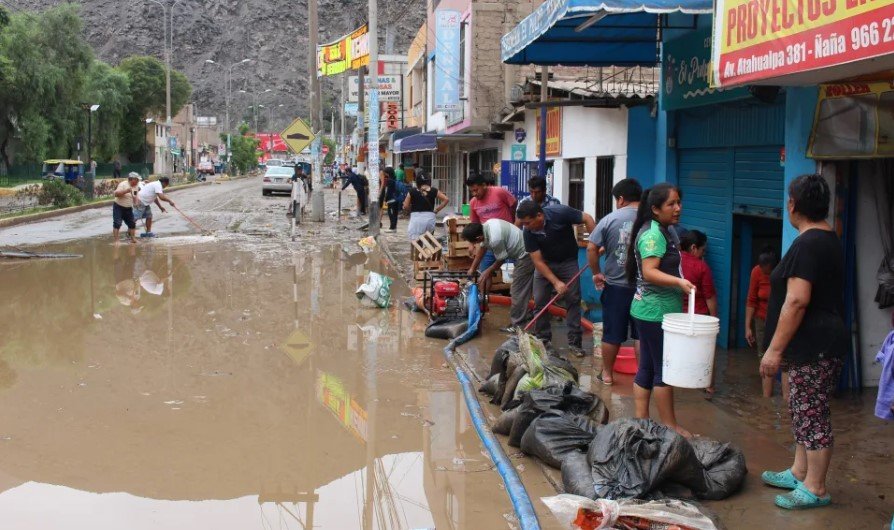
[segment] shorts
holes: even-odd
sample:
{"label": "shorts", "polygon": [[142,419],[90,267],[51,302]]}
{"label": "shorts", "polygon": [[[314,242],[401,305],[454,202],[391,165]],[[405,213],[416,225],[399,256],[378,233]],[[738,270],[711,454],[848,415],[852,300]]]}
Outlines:
{"label": "shorts", "polygon": [[655,387],[662,387],[667,386],[663,381],[663,343],[664,333],[661,322],[642,321],[633,317],[634,324],[637,328],[640,339],[640,353],[638,369],[633,382],[643,389],[651,390]]}
{"label": "shorts", "polygon": [[131,230],[136,229],[136,222],[134,216],[133,208],[122,206],[116,203],[113,203],[113,229],[120,229],[122,222]]}
{"label": "shorts", "polygon": [[627,341],[628,337],[638,341],[639,337],[630,314],[631,303],[635,294],[635,288],[606,284],[600,298],[603,316],[603,332],[602,343],[614,345],[620,345]]}
{"label": "shorts", "polygon": [[135,220],[145,219],[147,220],[151,220],[153,216],[152,213],[151,205],[135,205],[133,208],[133,213]]}
{"label": "shorts", "polygon": [[753,322],[754,324],[754,334],[756,347],[759,357],[763,357],[766,350],[766,347],[764,342],[766,333],[766,320],[754,316]]}

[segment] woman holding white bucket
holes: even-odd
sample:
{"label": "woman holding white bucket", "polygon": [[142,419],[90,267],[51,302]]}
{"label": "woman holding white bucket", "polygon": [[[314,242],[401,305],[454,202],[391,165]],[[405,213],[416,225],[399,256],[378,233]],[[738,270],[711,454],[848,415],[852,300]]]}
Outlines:
{"label": "woman holding white bucket", "polygon": [[788,210],[790,222],[800,233],[771,275],[771,288],[766,321],[766,336],[770,339],[760,365],[761,377],[774,377],[783,365],[789,374],[789,404],[796,447],[794,462],[790,468],[780,472],[764,472],[761,479],[770,486],[791,490],[788,494],[775,496],[775,505],[787,509],[814,508],[830,504],[831,500],[826,489],[826,479],[832,455],[833,436],[830,418],[830,400],[843,365],[843,358],[848,350],[849,334],[844,321],[844,256],[839,238],[826,219],[829,213],[830,188],[820,175],[807,175],[796,178],[789,186]]}
{"label": "woman holding white bucket", "polygon": [[676,187],[667,183],[661,183],[644,192],[631,233],[626,264],[628,279],[636,283],[636,290],[630,312],[640,337],[640,356],[638,369],[634,381],[635,414],[637,418],[648,418],[650,399],[654,392],[661,422],[688,438],[693,435],[677,424],[673,399],[673,388],[664,383],[662,377],[664,332],[662,328],[662,321],[665,314],[682,312],[682,293],[689,294],[693,288],[692,283],[682,277],[679,240],[673,228],[679,221],[682,208],[681,195]]}

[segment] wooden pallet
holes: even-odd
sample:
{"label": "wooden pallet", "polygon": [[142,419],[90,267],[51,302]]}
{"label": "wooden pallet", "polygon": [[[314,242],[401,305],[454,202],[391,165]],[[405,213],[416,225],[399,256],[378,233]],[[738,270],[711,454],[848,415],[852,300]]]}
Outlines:
{"label": "wooden pallet", "polygon": [[419,238],[411,243],[412,249],[412,259],[415,261],[430,261],[434,259],[440,259],[443,247],[434,235],[427,231]]}
{"label": "wooden pallet", "polygon": [[471,223],[471,219],[467,217],[454,217],[446,219],[447,228],[449,234],[460,234],[465,226]]}
{"label": "wooden pallet", "polygon": [[472,264],[472,258],[468,257],[446,257],[446,264],[447,270],[452,271],[460,271],[467,270]]}

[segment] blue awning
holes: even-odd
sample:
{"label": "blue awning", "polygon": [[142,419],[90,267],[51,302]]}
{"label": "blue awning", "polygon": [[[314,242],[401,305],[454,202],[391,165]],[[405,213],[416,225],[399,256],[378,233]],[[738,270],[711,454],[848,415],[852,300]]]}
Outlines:
{"label": "blue awning", "polygon": [[[692,15],[692,23],[686,27],[694,27],[697,14],[712,14],[713,1],[708,0],[548,0],[502,38],[502,61],[509,64],[561,65],[568,66],[644,66],[657,65],[660,61],[658,47],[660,38],[659,25],[666,14],[677,13]],[[670,26],[662,23],[661,28],[666,29]]]}
{"label": "blue awning", "polygon": [[396,141],[394,145],[394,153],[407,153],[425,151],[433,151],[437,149],[437,135],[434,133],[422,133],[402,138]]}

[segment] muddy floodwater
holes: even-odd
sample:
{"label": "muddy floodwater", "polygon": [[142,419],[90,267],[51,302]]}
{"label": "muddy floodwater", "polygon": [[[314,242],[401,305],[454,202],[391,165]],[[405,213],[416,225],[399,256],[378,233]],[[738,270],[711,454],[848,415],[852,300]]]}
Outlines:
{"label": "muddy floodwater", "polygon": [[0,312],[0,514],[3,529],[161,529],[331,528],[336,529],[508,528],[513,518],[510,502],[470,422],[452,371],[443,364],[442,343],[423,339],[424,320],[403,310],[362,309],[353,293],[368,268],[387,271],[380,256],[349,255],[339,246],[310,251],[274,261],[228,245],[143,243],[137,248],[95,240],[51,246],[50,250],[80,253],[81,259],[0,264],[3,276]]}

